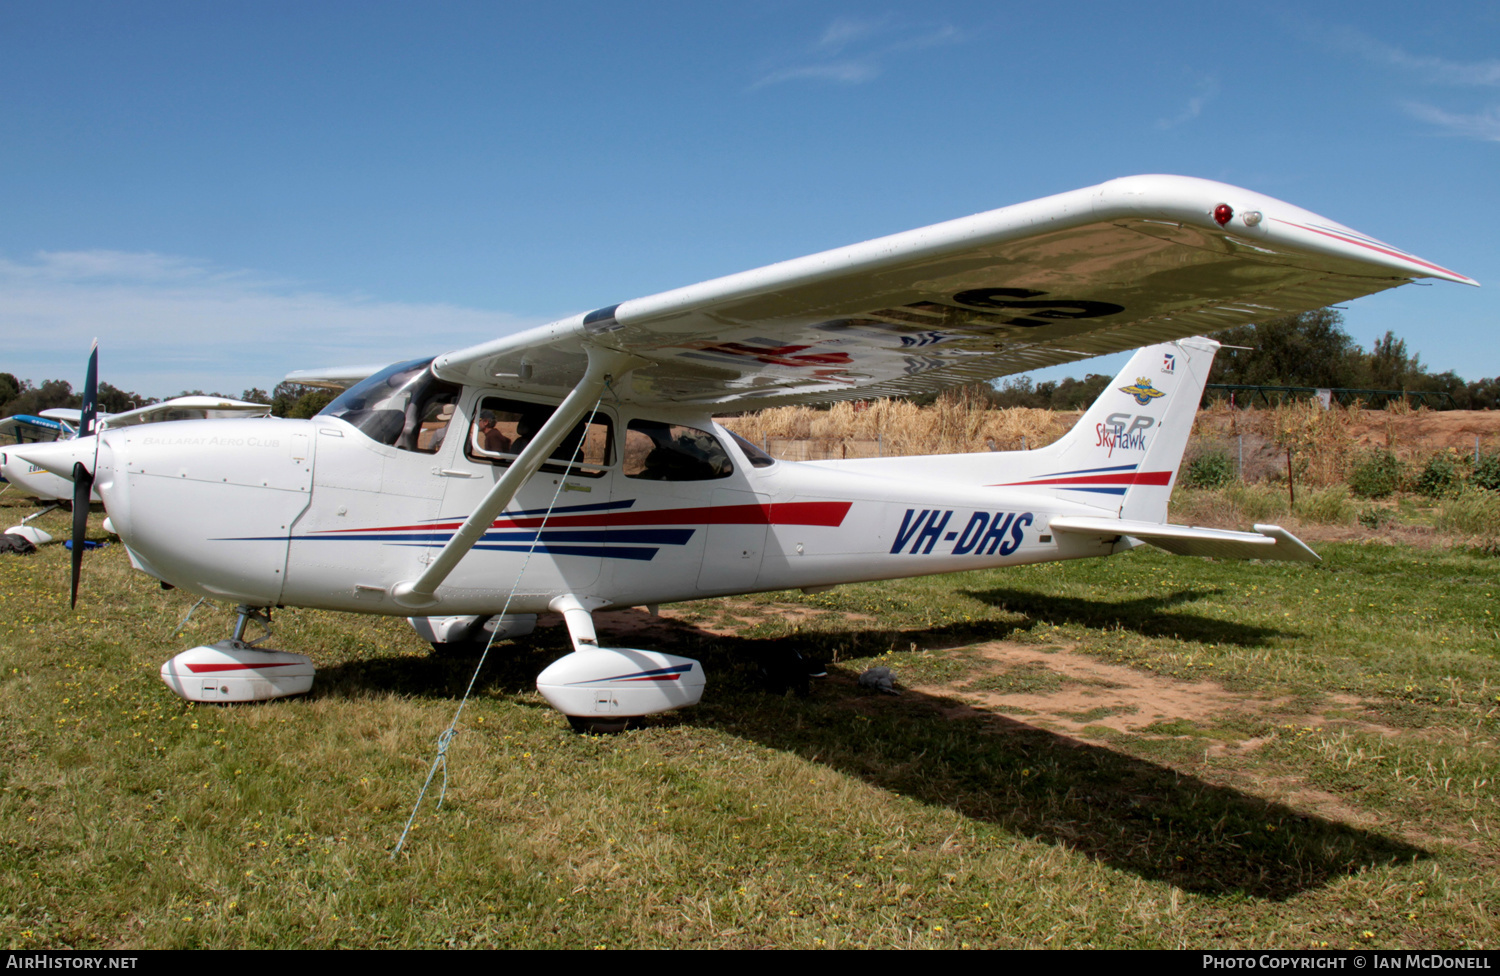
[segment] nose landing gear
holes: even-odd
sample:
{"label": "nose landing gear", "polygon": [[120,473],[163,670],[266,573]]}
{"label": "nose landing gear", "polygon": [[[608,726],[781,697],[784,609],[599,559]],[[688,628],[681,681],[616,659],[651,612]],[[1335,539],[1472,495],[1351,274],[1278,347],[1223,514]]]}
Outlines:
{"label": "nose landing gear", "polygon": [[[305,693],[311,689],[315,670],[311,659],[304,655],[258,648],[254,646],[271,637],[270,607],[237,606],[238,619],[231,638],[208,645],[201,645],[178,654],[161,667],[161,678],[168,687],[185,699],[200,702],[234,702],[257,701]],[[264,633],[253,641],[243,639],[250,621],[261,623]]]}

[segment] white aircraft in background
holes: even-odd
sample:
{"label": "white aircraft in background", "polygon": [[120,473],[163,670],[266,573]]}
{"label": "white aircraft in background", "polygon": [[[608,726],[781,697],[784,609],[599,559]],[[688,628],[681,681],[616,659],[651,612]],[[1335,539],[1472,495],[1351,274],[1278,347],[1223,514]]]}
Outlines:
{"label": "white aircraft in background", "polygon": [[[77,437],[83,410],[71,408],[47,408],[39,416],[19,415],[0,419],[0,437],[9,437],[15,441],[10,450],[0,449],[0,479],[14,485],[22,494],[44,501],[63,502],[73,500],[75,487],[71,480],[16,457],[13,447],[28,443],[45,443]],[[183,420],[270,416],[270,406],[213,396],[189,395],[119,413],[98,415],[98,427],[114,429],[141,424]],[[6,530],[6,534],[20,534],[37,546],[53,540],[50,535],[25,523],[51,509],[49,508]],[[89,501],[103,501],[97,491],[92,491]]]}
{"label": "white aircraft in background", "polygon": [[[620,727],[630,718],[697,702],[704,686],[699,662],[658,652],[601,645],[592,611],[785,588],[824,589],[843,583],[1104,555],[1147,543],[1184,555],[1317,560],[1307,547],[1274,525],[1238,533],[1167,524],[1167,503],[1217,342],[1189,336],[1336,303],[1426,277],[1474,282],[1304,210],[1236,187],[1179,176],[1131,177],[608,306],[503,339],[382,369],[293,373],[295,382],[357,382],[312,420],[222,420],[107,431],[96,438],[21,449],[26,461],[95,483],[136,568],[182,589],[241,605],[233,638],[173,657],[162,677],[193,700],[252,700],[308,690],[313,668],[307,656],[254,649],[242,639],[247,621],[283,605],[405,616],[434,643],[461,641],[484,628],[516,636],[546,609],[563,613],[575,648],[537,678],[545,698],[581,728]],[[1039,451],[796,463],[776,460],[715,424],[712,414],[786,404],[917,394],[1154,343],[1136,355],[1067,437]]]}

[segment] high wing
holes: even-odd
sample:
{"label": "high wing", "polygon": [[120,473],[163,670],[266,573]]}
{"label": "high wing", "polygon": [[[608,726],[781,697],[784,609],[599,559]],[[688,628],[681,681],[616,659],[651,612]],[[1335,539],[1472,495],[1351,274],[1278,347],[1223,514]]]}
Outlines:
{"label": "high wing", "polygon": [[25,441],[33,442],[69,438],[75,434],[75,428],[65,421],[49,417],[18,414],[0,419],[0,437],[9,437],[19,443]]}
{"label": "high wing", "polygon": [[356,366],[294,371],[284,376],[284,381],[304,385],[340,391],[354,385],[385,368],[389,364],[380,363]]}
{"label": "high wing", "polygon": [[176,398],[101,418],[102,425],[112,429],[139,424],[192,419],[222,419],[236,417],[268,416],[271,409],[269,405],[203,395],[190,395]]}
{"label": "high wing", "polygon": [[[432,368],[444,380],[562,394],[586,372],[586,344],[613,349],[646,361],[611,391],[622,401],[719,405],[731,409],[923,393],[1317,308],[1429,277],[1471,284],[1475,282],[1288,203],[1225,184],[1178,176],[1136,176],[817,254],[600,309],[438,357]],[[332,370],[300,374],[310,383]]]}

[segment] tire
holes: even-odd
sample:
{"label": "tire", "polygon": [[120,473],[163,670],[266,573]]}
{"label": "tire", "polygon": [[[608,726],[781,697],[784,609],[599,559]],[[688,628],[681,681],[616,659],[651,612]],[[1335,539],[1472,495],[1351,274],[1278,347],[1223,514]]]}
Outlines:
{"label": "tire", "polygon": [[429,642],[435,657],[446,660],[475,659],[484,654],[487,643],[469,640],[444,643]]}
{"label": "tire", "polygon": [[574,731],[583,734],[609,735],[623,732],[630,728],[634,720],[634,717],[608,717],[576,716],[568,715],[567,718]]}

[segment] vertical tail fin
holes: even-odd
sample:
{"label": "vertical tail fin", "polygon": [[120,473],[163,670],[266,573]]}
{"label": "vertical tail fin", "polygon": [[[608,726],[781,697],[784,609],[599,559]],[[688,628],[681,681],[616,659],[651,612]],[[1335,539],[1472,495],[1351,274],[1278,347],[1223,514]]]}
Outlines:
{"label": "vertical tail fin", "polygon": [[1016,484],[1051,491],[1054,495],[1117,511],[1120,518],[1146,522],[1164,522],[1171,490],[1219,342],[1207,338],[1195,337],[1140,349],[1071,431],[1057,442],[1027,456],[1029,469],[1042,472]]}

